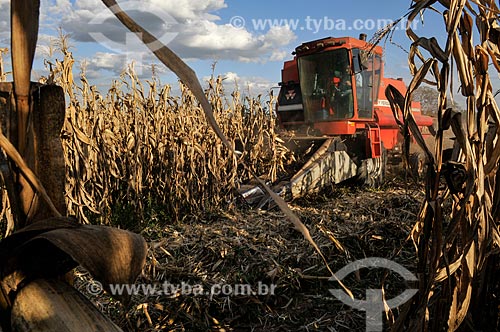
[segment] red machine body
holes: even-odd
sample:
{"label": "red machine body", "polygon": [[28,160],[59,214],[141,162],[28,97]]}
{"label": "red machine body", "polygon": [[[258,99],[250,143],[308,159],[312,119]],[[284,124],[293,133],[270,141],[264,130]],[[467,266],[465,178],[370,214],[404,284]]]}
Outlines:
{"label": "red machine body", "polygon": [[[390,84],[394,86],[405,96],[406,87],[402,79],[384,78],[384,65],[382,59],[382,48],[378,46],[372,47],[361,34],[360,39],[348,37],[336,38],[327,38],[305,43],[296,48],[294,59],[284,63],[280,93],[277,108],[278,121],[284,129],[296,131],[300,135],[308,135],[327,137],[337,136],[347,139],[360,136],[365,138],[355,140],[356,144],[364,141],[365,155],[361,158],[376,158],[381,156],[382,147],[388,150],[398,150],[402,140],[388,100],[385,96],[385,89]],[[412,111],[417,124],[421,127],[433,126],[433,118],[421,114],[421,104],[415,101],[412,105]]]}

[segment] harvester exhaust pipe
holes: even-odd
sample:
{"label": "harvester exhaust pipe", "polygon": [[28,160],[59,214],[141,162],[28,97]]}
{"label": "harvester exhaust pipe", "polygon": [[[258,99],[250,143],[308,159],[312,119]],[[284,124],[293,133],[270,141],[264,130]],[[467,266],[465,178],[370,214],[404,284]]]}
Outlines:
{"label": "harvester exhaust pipe", "polygon": [[367,37],[367,34],[363,33],[362,32],[359,36],[359,39],[362,41],[366,41]]}

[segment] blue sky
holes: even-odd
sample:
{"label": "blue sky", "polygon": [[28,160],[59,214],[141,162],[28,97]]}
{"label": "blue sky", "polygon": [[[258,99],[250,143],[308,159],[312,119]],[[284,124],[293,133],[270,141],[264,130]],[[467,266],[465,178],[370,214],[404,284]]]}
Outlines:
{"label": "blue sky", "polygon": [[[357,36],[363,31],[370,39],[381,24],[389,20],[395,20],[406,14],[411,2],[403,0],[359,0],[341,1],[337,0],[277,1],[256,2],[231,0],[159,0],[128,1],[118,0],[119,4],[141,24],[166,43],[192,66],[202,80],[211,74],[213,62],[217,62],[215,73],[225,76],[228,85],[238,84],[239,88],[252,94],[265,93],[280,80],[280,73],[283,61],[292,58],[291,53],[295,47],[303,42],[330,36]],[[117,78],[127,62],[134,61],[143,78],[151,77],[151,63],[158,63],[142,45],[112,18],[100,0],[42,0],[40,38],[33,78],[46,74],[42,60],[48,57],[48,46],[60,27],[71,36],[71,45],[77,68],[85,61],[90,82],[105,88],[113,78]],[[408,79],[407,53],[388,41],[385,45],[386,75]],[[429,13],[424,26],[418,24],[417,32],[427,36],[437,34],[445,29],[438,15]],[[0,35],[1,47],[8,47],[8,27],[9,1],[0,0]],[[392,40],[407,50],[410,43],[403,30],[399,28]],[[176,83],[176,77],[167,70],[160,67],[162,83]]]}

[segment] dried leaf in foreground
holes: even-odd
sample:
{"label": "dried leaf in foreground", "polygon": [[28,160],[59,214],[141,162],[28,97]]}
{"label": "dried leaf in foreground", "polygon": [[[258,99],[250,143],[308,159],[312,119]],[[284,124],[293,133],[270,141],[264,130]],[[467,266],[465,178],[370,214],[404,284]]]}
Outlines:
{"label": "dried leaf in foreground", "polygon": [[[78,265],[85,268],[109,291],[109,284],[132,284],[140,273],[145,262],[147,248],[144,239],[139,235],[119,229],[102,226],[82,225],[68,218],[54,218],[35,223],[22,229],[0,242],[0,284],[1,290],[0,294],[3,316],[2,326],[9,326],[8,318],[5,314],[12,310],[19,328],[23,326],[42,329],[44,323],[37,318],[44,314],[48,314],[48,308],[67,307],[61,310],[61,317],[56,310],[46,320],[52,324],[59,324],[67,319],[74,322],[78,320],[77,315],[70,319],[63,315],[71,315],[71,302],[75,305],[75,310],[87,310],[90,320],[94,316],[96,322],[106,320],[89,301],[82,300],[82,295],[70,286],[63,283],[59,278]],[[32,296],[46,298],[39,306],[28,306]],[[129,297],[125,294],[119,298],[126,301]]]}

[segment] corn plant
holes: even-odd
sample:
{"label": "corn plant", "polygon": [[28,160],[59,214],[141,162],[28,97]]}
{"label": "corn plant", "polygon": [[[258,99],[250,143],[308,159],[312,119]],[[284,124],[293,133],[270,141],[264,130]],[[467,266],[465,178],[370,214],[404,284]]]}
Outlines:
{"label": "corn plant", "polygon": [[[427,165],[426,184],[426,198],[422,205],[418,220],[411,235],[418,252],[417,270],[419,277],[419,292],[402,311],[393,330],[418,331],[495,330],[498,326],[498,256],[500,244],[499,224],[500,171],[498,163],[500,159],[500,111],[493,96],[490,71],[500,71],[498,8],[494,1],[488,0],[469,1],[465,0],[433,1],[414,1],[408,16],[407,34],[413,43],[409,53],[409,67],[414,77],[404,97],[390,86],[386,92],[396,116],[402,115],[405,121],[400,123],[402,133],[408,138],[411,134],[425,152]],[[422,84],[429,84],[435,87],[439,93],[437,112],[438,120],[435,149],[431,151],[423,140],[410,111],[413,92]],[[412,21],[421,16],[431,15],[437,12],[444,20],[444,30],[448,36],[441,45],[436,38],[420,36],[412,28]],[[467,111],[463,115],[452,108],[448,101],[453,99],[453,75],[455,68],[458,76],[460,93],[466,100]],[[451,129],[457,138],[452,160],[446,161],[443,157],[443,133]],[[446,206],[451,206],[451,212],[446,212]],[[476,46],[472,39],[479,37]]]}
{"label": "corn plant", "polygon": [[[159,204],[172,219],[180,219],[184,214],[215,211],[219,208],[226,207],[236,198],[235,191],[242,182],[247,182],[253,172],[274,182],[282,173],[290,155],[277,135],[274,115],[271,111],[275,102],[274,97],[265,103],[259,98],[242,97],[237,90],[229,97],[225,94],[222,77],[210,77],[206,92],[217,121],[233,148],[241,151],[237,160],[233,159],[212,130],[192,93],[180,82],[180,97],[172,96],[170,85],[162,86],[156,78],[143,82],[136,76],[133,63],[124,71],[119,79],[114,81],[106,94],[102,94],[88,82],[84,67],[80,74],[80,85],[73,81],[73,68],[74,60],[69,50],[63,47],[61,51],[64,56],[62,61],[56,60],[50,76],[65,89],[70,101],[67,111],[67,117],[62,136],[67,170],[67,201],[69,211],[85,220],[91,211],[109,218],[113,205],[131,205],[138,216],[144,211],[145,205],[152,201]],[[249,169],[242,169],[239,165],[242,160],[251,165]]]}

